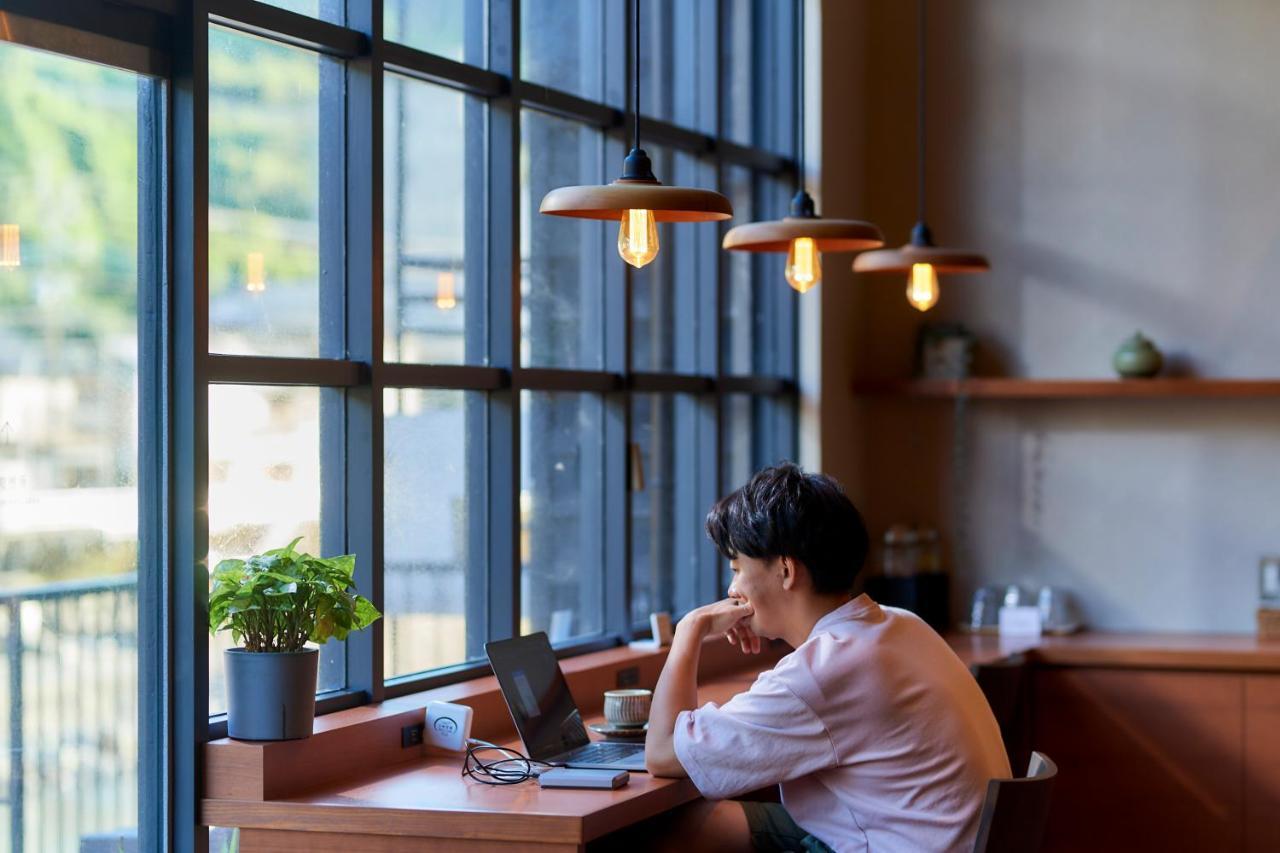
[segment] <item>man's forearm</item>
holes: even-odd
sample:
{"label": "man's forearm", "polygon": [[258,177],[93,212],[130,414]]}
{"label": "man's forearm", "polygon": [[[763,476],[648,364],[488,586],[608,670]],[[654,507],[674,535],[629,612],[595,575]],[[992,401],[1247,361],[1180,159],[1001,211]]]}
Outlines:
{"label": "man's forearm", "polygon": [[654,692],[646,741],[646,766],[650,773],[660,776],[688,776],[675,754],[674,745],[674,732],[677,716],[682,711],[695,709],[697,702],[697,673],[701,648],[706,631],[698,620],[686,618],[678,625],[672,645]]}

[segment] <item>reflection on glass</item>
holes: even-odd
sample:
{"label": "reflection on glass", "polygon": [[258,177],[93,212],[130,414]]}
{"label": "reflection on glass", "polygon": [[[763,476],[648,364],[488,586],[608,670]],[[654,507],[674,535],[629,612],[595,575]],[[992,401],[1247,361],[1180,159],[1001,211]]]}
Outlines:
{"label": "reflection on glass", "polygon": [[521,520],[521,634],[546,630],[553,643],[601,632],[603,621],[603,436],[604,399],[594,394],[522,391],[521,396],[521,487],[519,500]]}
{"label": "reflection on glass", "polygon": [[384,38],[430,53],[473,65],[485,65],[486,3],[481,0],[384,0]]}
{"label": "reflection on glass", "polygon": [[[606,28],[620,26],[625,4],[602,3],[598,0],[521,0],[521,76],[525,80],[568,92],[591,100],[621,103],[621,83],[625,54],[612,55],[604,47],[607,43]],[[610,91],[606,94],[606,77],[609,77]],[[614,69],[607,69],[606,62],[614,63]]]}
{"label": "reflection on glass", "polygon": [[[795,4],[791,2],[757,2],[753,0],[729,0],[721,6],[722,49],[720,54],[722,94],[720,104],[722,115],[722,133],[739,144],[757,146],[790,155],[794,147],[794,44]],[[762,82],[767,79],[776,95],[761,98]]]}
{"label": "reflection on glass", "polygon": [[[632,369],[639,371],[697,373],[703,356],[699,348],[710,337],[700,332],[715,321],[711,298],[717,285],[717,257],[719,253],[719,230],[714,223],[682,223],[659,226],[663,248],[655,260],[643,269],[632,271]],[[691,155],[656,146],[649,146],[655,172],[674,184],[686,186],[715,186],[715,168]],[[705,359],[712,360],[713,356],[708,347]]]}
{"label": "reflection on glass", "polygon": [[484,396],[477,392],[412,389],[384,390],[384,515],[384,674],[389,678],[483,657],[485,603],[483,503]]}
{"label": "reflection on glass", "polygon": [[718,100],[715,95],[716,53],[705,46],[716,44],[716,4],[686,0],[647,0],[641,7],[640,47],[641,110],[643,114],[708,133],[716,131]]}
{"label": "reflection on glass", "polygon": [[[788,285],[785,273],[786,254],[779,253],[724,252],[729,273],[724,294],[721,318],[721,365],[725,373],[790,376],[794,368],[794,335],[789,326],[794,310],[795,293]],[[753,220],[777,219],[787,214],[787,186],[778,180],[754,175],[745,167],[731,166],[726,169],[726,192],[738,212]]]}
{"label": "reflection on glass", "polygon": [[[631,394],[633,447],[631,453],[632,620],[644,622],[651,612],[664,611],[679,613],[697,605],[698,548],[702,538],[702,521],[707,507],[697,506],[691,486],[697,466],[696,398],[691,395]],[[687,486],[677,490],[677,478]]]}
{"label": "reflection on glass", "polygon": [[[484,278],[484,141],[485,107],[481,100],[447,88],[390,74],[385,76],[385,121],[384,358],[388,361],[427,363],[483,363],[485,356],[482,298]],[[473,285],[476,299],[467,299]]]}
{"label": "reflection on glass", "polygon": [[[728,277],[721,311],[722,369],[729,374],[749,374],[753,372],[753,344],[756,326],[763,318],[757,317],[753,269],[756,253],[732,251],[724,253],[724,260],[728,266]],[[727,184],[724,191],[741,217],[750,220],[756,216],[753,201],[752,173],[747,168],[730,165],[725,171]]]}
{"label": "reflection on glass", "polygon": [[[209,540],[208,564],[211,571],[224,558],[242,558],[286,545],[299,536],[298,550],[329,557],[321,538],[320,420],[323,394],[323,405],[342,405],[338,390],[301,387],[214,385],[209,387],[208,406],[209,479],[208,496]],[[210,637],[209,700],[210,714],[225,710],[223,650],[233,645],[229,631]],[[331,641],[322,647],[318,690],[337,689],[345,684],[341,642]]]}
{"label": "reflection on glass", "polygon": [[528,110],[522,114],[521,177],[521,363],[527,367],[598,368],[603,364],[602,321],[604,262],[621,263],[614,247],[617,223],[541,215],[537,209],[545,193],[559,186],[601,183],[603,138],[599,131],[579,123]]}
{"label": "reflection on glass", "polygon": [[20,265],[0,267],[0,639],[6,651],[0,657],[0,791],[21,791],[21,813],[11,799],[0,811],[6,843],[16,835],[25,850],[78,850],[81,836],[99,832],[112,845],[137,824],[138,790],[137,626],[138,512],[138,124],[139,79],[133,74],[0,42],[0,222],[16,224]]}
{"label": "reflection on glass", "polygon": [[[317,54],[213,26],[209,32],[209,348],[218,353],[281,356],[319,356],[321,130],[319,104],[322,77],[335,87],[341,86],[340,65]],[[341,158],[340,150],[326,156]]]}
{"label": "reflection on glass", "polygon": [[[679,309],[693,310],[692,288],[699,283],[694,279],[682,280],[683,292],[677,289],[677,276],[685,247],[680,239],[688,224],[673,226],[664,223],[658,226],[663,247],[654,260],[642,269],[630,271],[632,286],[632,369],[639,371],[671,371],[674,367],[673,343],[676,338],[676,320]],[[655,174],[665,176],[674,181],[674,158],[670,149],[648,144],[646,150],[651,158]]]}
{"label": "reflection on glass", "polygon": [[342,18],[343,0],[262,0],[267,4],[286,9],[290,11],[332,22],[341,22]]}

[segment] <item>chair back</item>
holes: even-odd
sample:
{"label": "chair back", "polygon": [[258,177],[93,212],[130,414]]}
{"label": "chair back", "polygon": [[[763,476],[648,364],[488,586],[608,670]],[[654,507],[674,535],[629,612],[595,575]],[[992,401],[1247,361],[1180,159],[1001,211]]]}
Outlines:
{"label": "chair back", "polygon": [[1057,765],[1045,755],[1032,751],[1026,778],[996,779],[989,781],[974,848],[975,853],[1033,853],[1040,850],[1047,822],[1053,781],[1057,774]]}

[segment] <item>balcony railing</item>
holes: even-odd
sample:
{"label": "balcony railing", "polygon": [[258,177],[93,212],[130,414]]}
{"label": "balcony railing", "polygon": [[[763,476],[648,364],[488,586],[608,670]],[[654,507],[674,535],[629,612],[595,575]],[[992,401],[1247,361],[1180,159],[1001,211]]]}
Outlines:
{"label": "balcony railing", "polygon": [[75,851],[95,836],[105,850],[134,849],[137,818],[137,621],[136,574],[0,591],[0,634],[4,639],[4,672],[0,674],[0,706],[9,709],[1,734],[7,759],[0,763],[0,814],[8,813],[7,847],[13,851]]}

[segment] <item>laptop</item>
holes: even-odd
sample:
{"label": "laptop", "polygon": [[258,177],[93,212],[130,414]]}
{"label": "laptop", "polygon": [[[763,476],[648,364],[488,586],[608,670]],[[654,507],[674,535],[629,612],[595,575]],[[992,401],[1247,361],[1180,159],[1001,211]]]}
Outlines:
{"label": "laptop", "polygon": [[513,720],[530,758],[549,764],[574,768],[613,769],[644,771],[644,745],[640,744],[590,741],[579,711],[569,690],[546,633],[540,632],[528,636],[486,643],[485,649]]}

